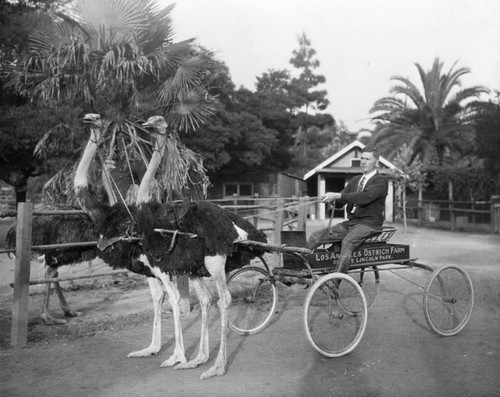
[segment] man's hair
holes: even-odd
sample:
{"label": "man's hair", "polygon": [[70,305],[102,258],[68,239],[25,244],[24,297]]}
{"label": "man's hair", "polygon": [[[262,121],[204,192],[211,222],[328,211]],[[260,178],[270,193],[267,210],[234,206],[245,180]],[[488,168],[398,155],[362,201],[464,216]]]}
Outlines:
{"label": "man's hair", "polygon": [[362,151],[363,152],[365,152],[372,153],[374,157],[378,160],[380,156],[380,155],[377,149],[373,146],[365,146]]}

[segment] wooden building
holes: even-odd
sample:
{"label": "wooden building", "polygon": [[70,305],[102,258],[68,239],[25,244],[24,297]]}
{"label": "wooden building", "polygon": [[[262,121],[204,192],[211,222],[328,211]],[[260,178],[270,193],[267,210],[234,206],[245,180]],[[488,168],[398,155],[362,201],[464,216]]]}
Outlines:
{"label": "wooden building", "polygon": [[307,191],[307,187],[306,183],[302,178],[282,172],[275,173],[256,173],[234,174],[219,174],[210,180],[212,185],[208,190],[208,199],[217,199],[235,197],[247,198],[254,197],[300,197],[306,195]]}

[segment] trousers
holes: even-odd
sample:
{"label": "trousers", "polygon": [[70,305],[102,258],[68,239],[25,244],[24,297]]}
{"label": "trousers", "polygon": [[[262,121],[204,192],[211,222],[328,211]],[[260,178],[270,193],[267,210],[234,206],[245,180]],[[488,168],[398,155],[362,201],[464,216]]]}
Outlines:
{"label": "trousers", "polygon": [[337,272],[347,273],[351,262],[352,253],[364,242],[364,240],[376,232],[382,230],[348,220],[334,225],[329,228],[324,229],[314,233],[310,237],[308,241],[308,248],[312,250],[314,249],[323,242],[334,240],[342,240],[341,250],[336,269]]}

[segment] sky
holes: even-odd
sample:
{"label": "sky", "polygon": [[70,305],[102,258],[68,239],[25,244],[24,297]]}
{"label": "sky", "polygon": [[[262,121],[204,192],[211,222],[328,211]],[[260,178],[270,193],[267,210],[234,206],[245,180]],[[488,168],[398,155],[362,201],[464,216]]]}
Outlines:
{"label": "sky", "polygon": [[[195,37],[201,45],[216,52],[217,57],[228,66],[234,84],[255,91],[256,77],[271,69],[295,70],[289,62],[293,50],[298,48],[297,36],[304,32],[311,42],[321,66],[314,72],[325,76],[327,82],[318,88],[327,89],[330,105],[327,110],[338,122],[343,121],[352,132],[370,127],[369,112],[376,100],[388,95],[390,87],[394,85],[390,78],[396,75],[407,77],[416,84],[420,81],[415,63],[419,63],[425,71],[430,69],[435,58],[439,57],[444,63],[443,71],[448,72],[457,61],[455,68],[468,68],[472,71],[461,79],[462,87],[481,86],[500,91],[500,0],[177,0],[172,15],[176,41]],[[161,0],[165,5],[172,1]]]}

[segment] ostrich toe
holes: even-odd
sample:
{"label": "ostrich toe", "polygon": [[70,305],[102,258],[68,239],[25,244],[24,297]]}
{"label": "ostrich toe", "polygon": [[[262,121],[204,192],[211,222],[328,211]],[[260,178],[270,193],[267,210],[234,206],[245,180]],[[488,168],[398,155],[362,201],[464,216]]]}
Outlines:
{"label": "ostrich toe", "polygon": [[166,360],[161,363],[160,367],[171,367],[179,363],[185,363],[188,361],[187,360],[183,354],[174,353],[170,358]]}
{"label": "ostrich toe", "polygon": [[52,316],[50,314],[44,313],[45,314],[41,314],[41,318],[46,325],[60,325],[67,324],[67,321],[63,319],[59,319]]}
{"label": "ostrich toe", "polygon": [[215,363],[215,365],[203,373],[202,374],[200,378],[202,380],[208,379],[217,376],[221,376],[225,375],[226,371],[226,369],[224,365]]}

